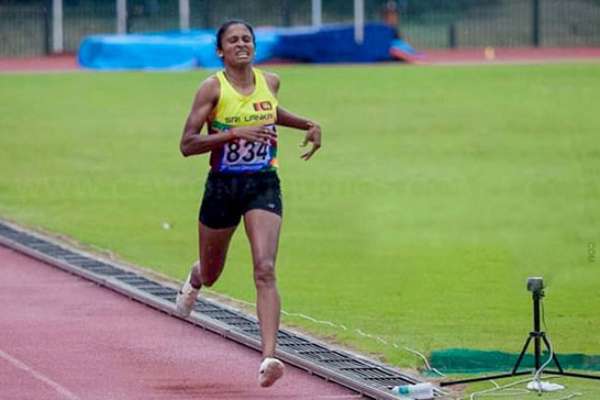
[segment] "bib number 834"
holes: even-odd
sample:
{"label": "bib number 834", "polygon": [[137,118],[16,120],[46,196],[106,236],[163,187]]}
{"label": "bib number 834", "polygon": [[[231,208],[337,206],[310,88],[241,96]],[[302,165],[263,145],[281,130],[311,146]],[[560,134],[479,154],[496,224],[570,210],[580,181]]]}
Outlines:
{"label": "bib number 834", "polygon": [[268,149],[269,145],[265,143],[251,142],[241,140],[238,142],[230,142],[225,147],[225,151],[224,158],[228,164],[251,164],[263,162],[268,158]]}

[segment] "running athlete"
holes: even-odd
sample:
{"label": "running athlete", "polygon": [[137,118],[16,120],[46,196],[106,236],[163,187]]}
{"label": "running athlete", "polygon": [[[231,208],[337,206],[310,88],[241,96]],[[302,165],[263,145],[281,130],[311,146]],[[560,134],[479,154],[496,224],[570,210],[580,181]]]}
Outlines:
{"label": "running athlete", "polygon": [[[244,22],[235,20],[224,23],[217,32],[217,53],[224,63],[224,69],[204,81],[196,94],[191,111],[186,121],[180,144],[181,152],[185,157],[210,152],[210,169],[199,214],[199,259],[193,266],[176,299],[178,312],[186,317],[190,314],[201,286],[211,286],[217,281],[223,269],[230,240],[242,217],[252,253],[254,277],[257,294],[257,312],[261,334],[263,359],[259,368],[259,385],[269,387],[284,374],[284,364],[275,357],[277,335],[280,319],[280,298],[276,284],[275,265],[282,218],[282,204],[279,180],[277,174],[277,137],[276,124],[306,131],[303,145],[311,144],[311,148],[300,157],[308,161],[321,146],[321,129],[317,123],[290,113],[278,105],[279,77],[252,67],[255,51],[255,35],[252,27]],[[201,134],[203,125],[207,125],[207,134]]]}

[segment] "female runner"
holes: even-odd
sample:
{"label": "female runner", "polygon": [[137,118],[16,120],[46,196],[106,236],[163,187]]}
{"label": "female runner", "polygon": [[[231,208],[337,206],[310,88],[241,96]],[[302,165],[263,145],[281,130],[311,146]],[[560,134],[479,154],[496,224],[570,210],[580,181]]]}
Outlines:
{"label": "female runner", "polygon": [[[308,161],[321,145],[321,129],[317,123],[290,113],[278,105],[279,77],[252,67],[255,51],[255,35],[252,27],[244,22],[233,20],[223,24],[217,32],[217,53],[224,63],[224,69],[206,79],[198,90],[184,128],[180,144],[181,153],[186,157],[210,152],[210,169],[199,214],[199,260],[195,263],[176,300],[178,312],[186,317],[190,314],[201,286],[211,286],[217,281],[223,269],[230,240],[242,217],[252,253],[254,278],[257,294],[257,312],[261,334],[263,360],[259,368],[259,385],[269,387],[284,374],[284,364],[275,358],[276,344],[280,318],[280,298],[276,284],[275,266],[282,216],[282,204],[279,180],[277,174],[277,133],[274,125],[286,126],[306,131],[303,145],[311,144],[311,148],[300,157]],[[201,134],[203,125],[207,125],[207,134]]]}

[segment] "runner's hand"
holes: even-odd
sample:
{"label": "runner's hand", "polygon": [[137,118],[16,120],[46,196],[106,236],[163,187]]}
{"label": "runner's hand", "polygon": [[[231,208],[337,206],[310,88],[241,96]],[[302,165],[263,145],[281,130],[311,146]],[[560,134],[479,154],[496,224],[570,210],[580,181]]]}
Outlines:
{"label": "runner's hand", "polygon": [[264,126],[248,126],[246,127],[239,127],[231,128],[230,131],[235,139],[244,139],[250,142],[262,142],[267,143],[273,140],[276,140],[276,134],[273,130],[268,127]]}
{"label": "runner's hand", "polygon": [[321,147],[321,130],[320,126],[316,123],[312,122],[307,122],[309,128],[306,133],[305,138],[301,146],[302,147],[306,147],[309,142],[312,143],[312,148],[307,152],[300,157],[306,161],[307,161],[311,158],[316,151]]}

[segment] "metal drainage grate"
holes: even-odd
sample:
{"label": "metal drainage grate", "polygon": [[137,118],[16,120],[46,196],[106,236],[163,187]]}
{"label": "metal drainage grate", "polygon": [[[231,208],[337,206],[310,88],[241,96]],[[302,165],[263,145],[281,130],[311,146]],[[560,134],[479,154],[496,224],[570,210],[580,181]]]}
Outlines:
{"label": "metal drainage grate", "polygon": [[[0,244],[14,249],[112,289],[143,303],[177,317],[174,304],[177,289],[144,276],[125,266],[100,259],[93,255],[69,248],[39,234],[26,231],[19,227],[0,221]],[[336,349],[307,337],[283,329],[278,332],[278,351],[277,356],[288,363],[309,371],[374,399],[398,399],[389,389],[397,385],[413,384],[419,382],[417,378],[399,372],[377,362]],[[256,319],[230,307],[200,298],[193,307],[194,311],[187,321],[251,347],[260,350],[260,330]]]}

